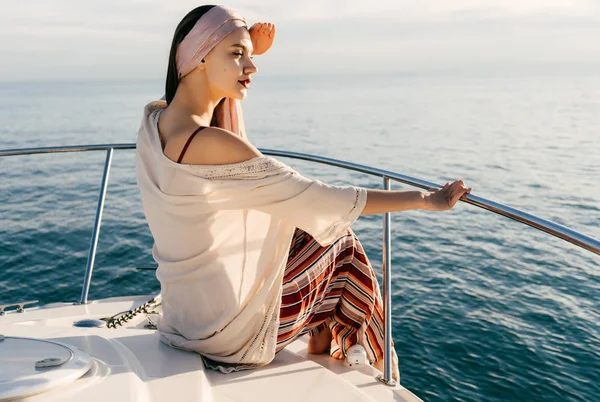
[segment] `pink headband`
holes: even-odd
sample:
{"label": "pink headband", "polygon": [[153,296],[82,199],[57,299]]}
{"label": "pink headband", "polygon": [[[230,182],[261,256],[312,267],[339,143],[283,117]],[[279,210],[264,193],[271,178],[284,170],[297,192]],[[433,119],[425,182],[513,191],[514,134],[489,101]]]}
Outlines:
{"label": "pink headband", "polygon": [[[215,6],[201,17],[179,45],[176,54],[176,60],[178,75],[180,80],[196,68],[201,61],[219,42],[236,29],[242,27],[247,27],[246,19],[230,8],[223,6]],[[241,106],[239,99],[226,98],[217,117],[221,127],[233,132],[242,137],[246,138]]]}
{"label": "pink headband", "polygon": [[212,8],[201,17],[179,45],[177,50],[176,59],[177,68],[180,79],[192,71],[201,61],[219,42],[236,29],[242,27],[247,27],[246,20],[231,8],[220,6],[216,6]]}

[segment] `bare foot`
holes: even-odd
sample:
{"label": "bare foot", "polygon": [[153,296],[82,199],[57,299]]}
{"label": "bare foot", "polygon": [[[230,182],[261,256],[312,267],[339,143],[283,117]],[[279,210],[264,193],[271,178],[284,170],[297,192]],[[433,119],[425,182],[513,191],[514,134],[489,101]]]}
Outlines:
{"label": "bare foot", "polygon": [[[400,379],[398,363],[398,358],[394,348],[392,348],[392,379],[398,383],[399,383]],[[382,359],[373,363],[372,366],[383,373],[384,371],[384,360]]]}
{"label": "bare foot", "polygon": [[329,350],[331,345],[332,335],[328,327],[323,330],[315,335],[310,337],[308,345],[308,353],[315,354],[321,354],[326,352]]}

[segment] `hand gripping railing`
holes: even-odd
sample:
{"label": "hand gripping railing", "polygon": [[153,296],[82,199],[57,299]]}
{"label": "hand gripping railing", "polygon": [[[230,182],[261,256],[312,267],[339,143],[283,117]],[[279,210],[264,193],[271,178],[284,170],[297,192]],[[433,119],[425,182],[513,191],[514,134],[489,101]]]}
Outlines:
{"label": "hand gripping railing", "polygon": [[[95,256],[112,158],[113,150],[118,149],[135,149],[135,144],[101,144],[90,145],[0,150],[0,157],[9,156],[52,153],[92,151],[106,150],[107,152],[91,241],[80,303],[87,304]],[[546,232],[594,253],[600,256],[600,241],[590,236],[580,233],[562,225],[540,218],[536,216],[499,203],[469,194],[462,201],[528,225],[542,231]],[[424,189],[441,187],[434,183],[389,171],[330,158],[294,152],[265,149],[259,149],[263,154],[310,161],[343,168],[376,176],[382,177],[385,191],[391,189],[390,180],[396,181]],[[389,385],[395,384],[391,377],[392,367],[391,343],[392,339],[391,324],[391,226],[390,213],[384,213],[384,220],[382,266],[383,272],[383,294],[385,326],[384,371],[381,381]]]}

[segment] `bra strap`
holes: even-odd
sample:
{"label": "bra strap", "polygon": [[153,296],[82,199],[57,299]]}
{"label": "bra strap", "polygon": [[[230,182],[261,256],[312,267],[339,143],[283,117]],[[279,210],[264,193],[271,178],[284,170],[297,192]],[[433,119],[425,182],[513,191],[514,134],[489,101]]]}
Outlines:
{"label": "bra strap", "polygon": [[189,138],[186,143],[177,161],[177,163],[180,163],[188,147],[193,139],[197,133],[206,128],[206,126],[201,126],[197,128]]}

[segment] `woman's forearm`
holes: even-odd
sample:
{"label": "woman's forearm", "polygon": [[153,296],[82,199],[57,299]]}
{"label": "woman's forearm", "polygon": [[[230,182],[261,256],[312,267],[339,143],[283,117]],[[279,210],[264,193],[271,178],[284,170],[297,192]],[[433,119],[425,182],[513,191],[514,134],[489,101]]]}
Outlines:
{"label": "woman's forearm", "polygon": [[425,192],[414,190],[395,191],[366,189],[367,191],[367,201],[365,207],[360,215],[377,214],[392,212],[404,211],[414,209],[420,209],[424,207],[425,203]]}

